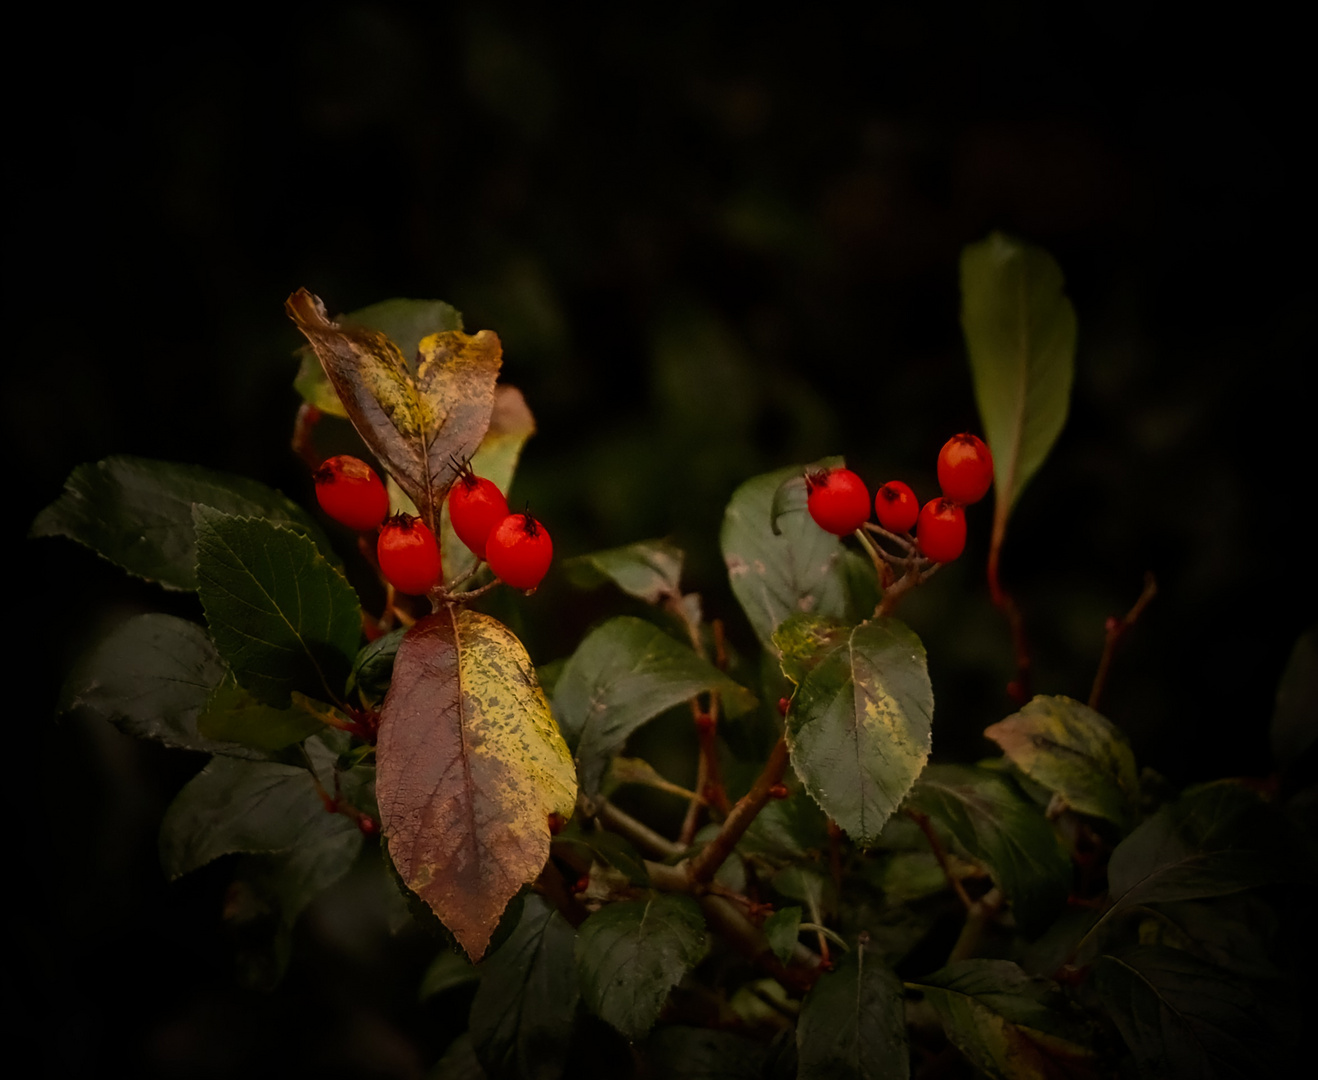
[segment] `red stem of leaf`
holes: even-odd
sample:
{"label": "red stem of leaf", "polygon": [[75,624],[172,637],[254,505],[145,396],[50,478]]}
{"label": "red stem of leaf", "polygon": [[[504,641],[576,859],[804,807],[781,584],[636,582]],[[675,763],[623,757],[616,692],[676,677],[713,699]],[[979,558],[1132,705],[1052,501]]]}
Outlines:
{"label": "red stem of leaf", "polygon": [[1146,572],[1142,591],[1136,602],[1125,616],[1119,619],[1109,618],[1107,625],[1104,648],[1091,690],[1088,703],[1091,708],[1097,709],[1105,686],[1117,645],[1156,595],[1157,590],[1156,581],[1152,572]]}
{"label": "red stem of leaf", "polygon": [[692,882],[698,884],[708,883],[732,851],[756,816],[771,797],[771,789],[781,780],[788,762],[788,754],[785,737],[780,737],[771,752],[763,770],[747,793],[733,806],[716,837],[693,858],[688,866],[687,873]]}

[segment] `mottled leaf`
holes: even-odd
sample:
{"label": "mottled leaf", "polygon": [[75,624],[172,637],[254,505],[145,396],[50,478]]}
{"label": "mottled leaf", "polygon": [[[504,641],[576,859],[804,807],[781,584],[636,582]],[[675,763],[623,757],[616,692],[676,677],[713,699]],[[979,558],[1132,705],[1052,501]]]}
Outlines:
{"label": "mottled leaf", "polygon": [[1070,1012],[1066,1000],[1054,983],[1028,975],[1015,964],[1004,960],[975,959],[953,964],[933,974],[912,982],[938,1012],[950,1041],[983,1073],[998,1080],[1044,1080],[1093,1075],[1092,1054],[1083,1024]]}
{"label": "mottled leaf", "polygon": [[286,708],[293,690],[334,699],[342,686],[361,638],[361,613],[357,596],[340,571],[323,559],[309,539],[267,521],[237,517],[200,505],[193,509],[197,535],[198,591],[214,641],[240,685],[268,704]]}
{"label": "mottled leaf", "polygon": [[863,945],[848,953],[835,970],[823,975],[804,1000],[797,1028],[798,1080],[903,1080],[910,1075],[902,983]]}
{"label": "mottled leaf", "polygon": [[641,1040],[656,1022],[673,986],[705,956],[706,945],[704,918],[696,901],[684,895],[660,894],[650,899],[610,904],[589,917],[579,930],[575,957],[584,1001],[588,1008],[630,1039]]}
{"label": "mottled leaf", "polygon": [[279,709],[261,702],[241,687],[229,681],[216,688],[197,720],[197,731],[207,738],[238,745],[265,752],[273,752],[300,742],[324,729],[324,724],[312,713],[296,704],[289,708]]}
{"label": "mottled leaf", "polygon": [[322,553],[333,557],[331,547],[322,530],[297,504],[257,481],[204,468],[126,456],[118,456],[76,467],[67,480],[62,496],[38,515],[32,527],[31,536],[64,536],[83,544],[130,573],[173,589],[195,589],[197,556],[192,504],[200,503],[230,514],[278,522],[311,538]]}
{"label": "mottled leaf", "polygon": [[654,1080],[763,1080],[768,1051],[764,1045],[728,1032],[681,1026],[671,1026],[656,1030],[647,1042],[645,1051],[646,1075]]}
{"label": "mottled leaf", "polygon": [[542,871],[549,854],[548,814],[572,815],[577,787],[569,753],[559,733],[524,648],[512,632],[492,618],[463,609],[447,609],[416,622],[398,648],[390,690],[383,705],[377,747],[377,794],[390,855],[403,881],[428,903],[473,959],[480,959],[509,899]]}
{"label": "mottled leaf", "polygon": [[[820,618],[798,616],[781,626],[774,641],[784,656],[783,673],[798,683],[785,723],[792,764],[811,796],[859,845],[871,845],[924,768],[930,750],[933,697],[922,643],[912,631],[895,618],[881,618],[847,630]],[[818,651],[809,656],[809,643],[818,643]]]}
{"label": "mottled leaf", "polygon": [[906,805],[925,814],[948,831],[966,853],[988,865],[1011,905],[1018,922],[1028,935],[1039,931],[1054,917],[1068,895],[1072,873],[1070,858],[1041,809],[1023,794],[1005,774],[971,766],[937,765],[927,768],[912,791]]}
{"label": "mottled leaf", "polygon": [[419,508],[432,528],[438,528],[438,500],[457,475],[457,464],[471,458],[487,432],[494,406],[494,388],[502,357],[499,338],[488,330],[471,336],[456,330],[442,331],[420,340],[416,365],[409,363],[397,344],[375,329],[331,322],[321,301],[302,288],[287,299],[287,312],[312,345],[347,414],[369,448]]}
{"label": "mottled leaf", "polygon": [[1060,796],[1071,809],[1108,820],[1124,830],[1133,823],[1139,792],[1135,757],[1124,734],[1096,711],[1070,698],[1040,696],[1027,703],[1022,710],[987,728],[984,732],[1027,777]]}
{"label": "mottled leaf", "polygon": [[574,961],[574,948],[577,936],[571,925],[538,894],[527,895],[518,925],[508,939],[482,964],[482,977],[470,1013],[470,1031],[477,1056],[490,1080],[556,1080],[562,1074],[580,991]]}
{"label": "mottled leaf", "polygon": [[478,966],[474,965],[462,954],[450,951],[444,951],[439,954],[431,964],[424,975],[418,993],[418,1000],[425,1001],[455,987],[467,985],[480,980],[482,972]]}
{"label": "mottled leaf", "polygon": [[574,747],[584,792],[595,795],[605,776],[610,758],[621,749],[630,734],[657,715],[703,691],[718,690],[726,716],[736,717],[754,705],[752,696],[712,665],[650,623],[625,615],[608,621],[587,635],[569,660],[555,688],[554,709],[569,745]]}
{"label": "mottled leaf", "polygon": [[1318,738],[1318,626],[1314,626],[1297,640],[1278,686],[1271,728],[1271,748],[1278,765],[1283,768],[1293,766]]}
{"label": "mottled leaf", "polygon": [[682,550],[668,540],[645,541],[577,557],[564,561],[563,570],[574,584],[589,588],[610,580],[627,594],[652,604],[661,603],[665,598],[680,596],[679,585],[684,556]]}
{"label": "mottled leaf", "polygon": [[787,906],[775,912],[765,920],[762,929],[772,951],[777,958],[784,963],[788,962],[797,944],[802,913],[802,908],[795,906]]}
{"label": "mottled leaf", "polygon": [[994,232],[985,241],[965,247],[961,259],[962,325],[970,360],[978,409],[994,459],[996,496],[994,535],[997,547],[1010,513],[1026,484],[1043,462],[1065,424],[1074,372],[1076,321],[1058,265],[1046,251]]}

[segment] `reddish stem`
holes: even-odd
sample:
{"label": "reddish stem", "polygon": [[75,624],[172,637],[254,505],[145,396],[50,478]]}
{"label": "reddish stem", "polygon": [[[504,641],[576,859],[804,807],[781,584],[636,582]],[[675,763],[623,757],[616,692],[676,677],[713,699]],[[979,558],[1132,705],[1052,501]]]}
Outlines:
{"label": "reddish stem", "polygon": [[322,463],[314,445],[314,431],[322,416],[321,410],[315,406],[305,402],[300,405],[295,420],[293,437],[291,441],[292,449],[313,471]]}
{"label": "reddish stem", "polygon": [[690,862],[687,873],[692,882],[698,884],[708,883],[733,850],[758,813],[771,797],[771,789],[782,780],[788,760],[785,737],[780,737],[773,748],[763,769],[748,792],[732,807],[719,832]]}
{"label": "reddish stem", "polygon": [[1117,645],[1127,632],[1136,622],[1144,610],[1156,595],[1157,590],[1156,581],[1152,572],[1146,572],[1142,591],[1136,602],[1123,618],[1111,617],[1107,620],[1105,642],[1103,651],[1091,690],[1088,703],[1091,708],[1097,709],[1109,672],[1111,664]]}
{"label": "reddish stem", "polygon": [[1016,704],[1023,704],[1031,699],[1031,676],[1032,662],[1022,614],[1013,597],[1002,588],[999,578],[999,556],[1005,525],[1000,529],[996,522],[988,561],[987,577],[992,600],[1008,621],[1013,643],[1016,667],[1016,676],[1007,686],[1008,693]]}

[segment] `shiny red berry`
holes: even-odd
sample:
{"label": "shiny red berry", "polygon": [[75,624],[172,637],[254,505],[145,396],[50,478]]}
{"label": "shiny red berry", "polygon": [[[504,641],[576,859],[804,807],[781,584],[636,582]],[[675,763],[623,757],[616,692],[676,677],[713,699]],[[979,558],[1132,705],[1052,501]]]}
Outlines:
{"label": "shiny red berry", "polygon": [[890,481],[878,489],[875,498],[875,512],[880,525],[891,532],[901,533],[909,531],[916,524],[920,507],[912,489],[905,483],[898,481]]}
{"label": "shiny red berry", "polygon": [[930,500],[921,510],[918,519],[916,532],[919,548],[924,555],[935,562],[944,563],[954,560],[963,552],[966,538],[966,524],[964,511],[961,506],[947,497]]}
{"label": "shiny red berry", "polygon": [[843,467],[806,475],[807,504],[811,517],[823,529],[840,537],[856,530],[868,519],[870,512],[869,494],[864,482],[853,472]]}
{"label": "shiny red berry", "polygon": [[992,485],[994,473],[993,459],[988,446],[974,434],[962,433],[951,438],[940,450],[937,465],[938,478],[944,497],[962,505],[969,505],[982,499]]}
{"label": "shiny red berry", "polygon": [[517,589],[534,590],[541,582],[552,560],[552,542],[545,527],[528,513],[509,514],[490,534],[486,543],[486,559],[493,573],[507,584]]}
{"label": "shiny red berry", "polygon": [[509,514],[508,504],[504,496],[492,481],[477,476],[467,468],[453,484],[448,497],[451,524],[458,538],[479,558],[484,559],[487,540],[490,534]]}
{"label": "shiny red berry", "polygon": [[332,518],[342,524],[359,531],[368,531],[377,528],[388,514],[389,504],[388,494],[379,476],[364,462],[354,456],[340,455],[328,459],[313,472],[317,500],[322,509]]}
{"label": "shiny red berry", "polygon": [[403,512],[386,521],[380,533],[377,545],[377,554],[381,570],[396,590],[409,595],[424,595],[440,582],[442,571],[440,553],[433,533],[421,519]]}

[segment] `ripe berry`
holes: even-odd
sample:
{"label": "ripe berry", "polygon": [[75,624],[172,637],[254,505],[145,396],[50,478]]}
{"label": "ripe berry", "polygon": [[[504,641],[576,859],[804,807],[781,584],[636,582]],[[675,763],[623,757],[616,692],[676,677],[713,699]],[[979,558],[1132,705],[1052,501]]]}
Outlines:
{"label": "ripe berry", "polygon": [[338,522],[359,531],[368,531],[377,528],[388,514],[389,504],[388,494],[379,476],[364,462],[353,456],[341,455],[327,459],[313,474],[317,499],[324,512]]}
{"label": "ripe berry", "polygon": [[448,499],[451,524],[459,539],[479,558],[484,559],[487,540],[492,530],[509,515],[509,507],[504,496],[492,481],[477,476],[467,467],[451,488]]}
{"label": "ripe berry", "polygon": [[534,590],[546,573],[552,559],[552,542],[545,527],[528,513],[507,515],[490,534],[486,543],[486,558],[493,573],[508,585],[523,590]]}
{"label": "ripe berry", "polygon": [[396,590],[409,595],[424,595],[440,582],[442,571],[440,553],[433,533],[421,519],[401,512],[387,521],[381,530],[377,545],[377,554],[381,570]]}
{"label": "ripe berry", "polygon": [[808,493],[807,504],[810,515],[822,529],[839,536],[847,535],[861,526],[869,518],[870,504],[868,491],[863,482],[854,472],[844,468],[837,468],[807,475],[805,479]]}
{"label": "ripe berry", "polygon": [[994,466],[990,450],[982,440],[970,433],[962,433],[951,438],[940,450],[937,465],[938,480],[945,497],[963,506],[977,502],[984,497],[993,482]]}
{"label": "ripe berry", "polygon": [[892,532],[901,533],[909,531],[916,523],[919,513],[919,504],[911,488],[903,482],[891,481],[879,488],[875,497],[875,512],[881,526]]}
{"label": "ripe berry", "polygon": [[963,508],[950,499],[945,497],[931,500],[920,510],[917,526],[917,539],[921,552],[934,562],[945,563],[956,559],[963,551],[966,538],[966,522]]}

